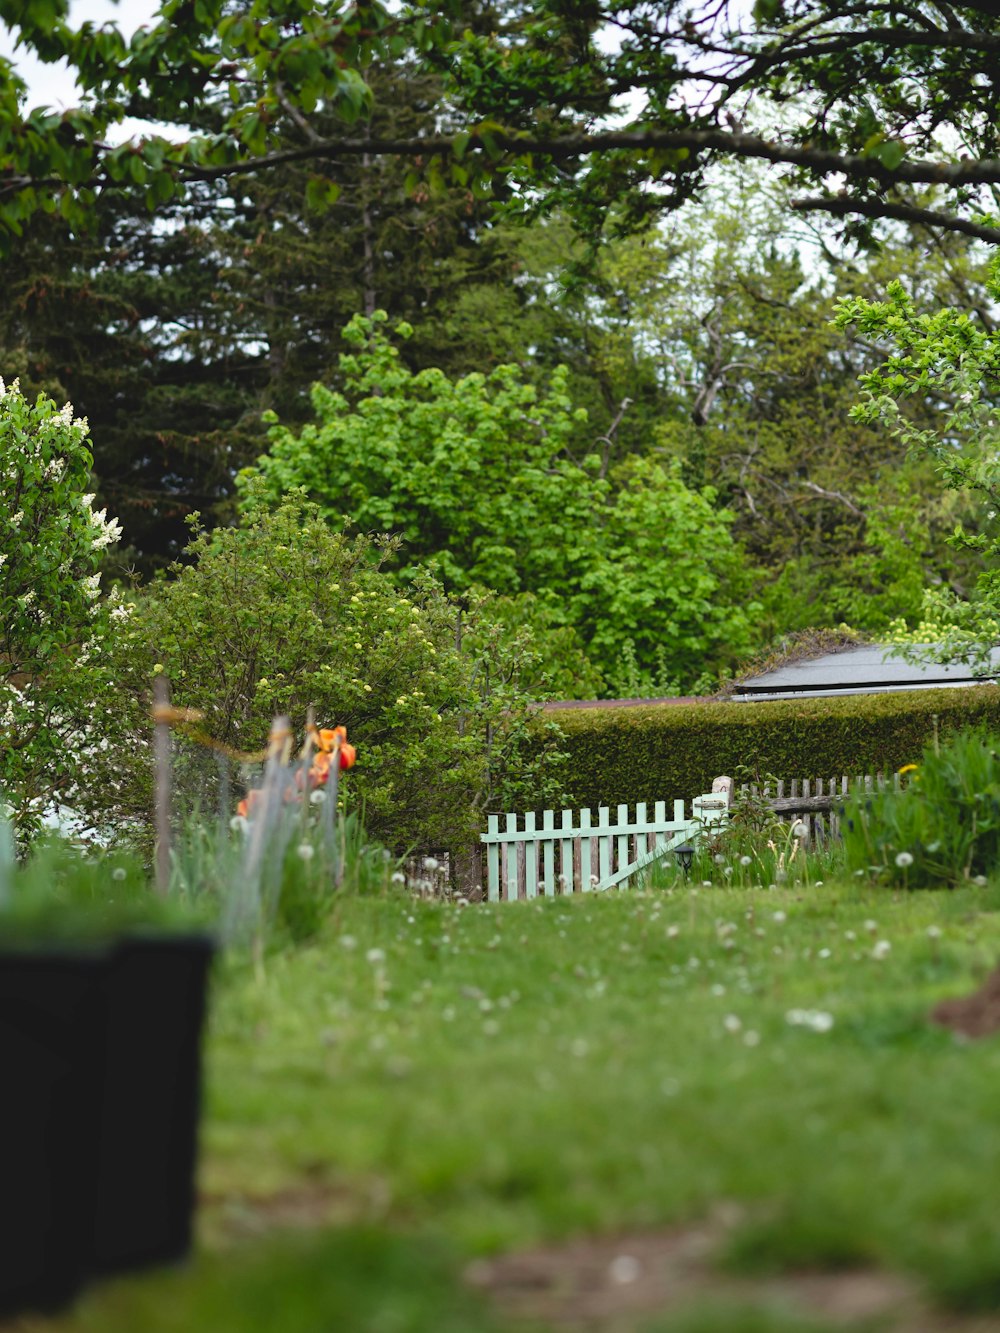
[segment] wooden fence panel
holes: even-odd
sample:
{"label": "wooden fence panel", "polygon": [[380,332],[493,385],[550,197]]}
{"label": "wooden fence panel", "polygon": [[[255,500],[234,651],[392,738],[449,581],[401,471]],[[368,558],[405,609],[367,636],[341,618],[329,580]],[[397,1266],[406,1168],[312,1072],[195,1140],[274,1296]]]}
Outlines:
{"label": "wooden fence panel", "polygon": [[826,846],[840,838],[839,808],[853,787],[868,792],[883,790],[891,784],[896,791],[906,785],[898,772],[890,778],[881,773],[837,777],[776,780],[773,795],[767,783],[762,793],[756,784],[743,784],[737,790],[736,797],[761,794],[769,801],[776,814],[792,823],[800,823],[804,829],[803,842],[810,845]]}

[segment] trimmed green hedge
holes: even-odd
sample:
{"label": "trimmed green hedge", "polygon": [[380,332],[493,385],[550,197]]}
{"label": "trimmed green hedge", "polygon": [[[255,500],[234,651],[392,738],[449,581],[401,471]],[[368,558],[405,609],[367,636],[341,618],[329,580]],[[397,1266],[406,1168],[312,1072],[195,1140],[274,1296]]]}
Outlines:
{"label": "trimmed green hedge", "polygon": [[893,771],[919,759],[921,748],[933,734],[935,714],[942,734],[980,723],[1000,732],[1000,689],[994,684],[973,687],[746,704],[731,702],[582,709],[548,710],[540,716],[561,726],[570,760],[565,781],[573,808],[694,797],[711,789],[712,779],[744,765],[783,779],[827,777]]}

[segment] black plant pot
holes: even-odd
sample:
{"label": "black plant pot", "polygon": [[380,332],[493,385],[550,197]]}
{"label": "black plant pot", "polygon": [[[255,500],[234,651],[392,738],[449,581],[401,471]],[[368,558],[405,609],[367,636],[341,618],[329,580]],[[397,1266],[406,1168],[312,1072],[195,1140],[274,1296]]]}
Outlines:
{"label": "black plant pot", "polygon": [[96,1193],[86,1270],[96,1276],[177,1260],[189,1252],[195,1193],[196,1138],[200,1104],[200,1045],[205,1009],[208,973],[215,945],[208,936],[135,937],[124,940],[111,956],[105,976],[106,1016],[103,1077],[96,1160]]}
{"label": "black plant pot", "polygon": [[0,1316],[25,1309],[53,1310],[67,1304],[86,1279],[182,1258],[190,1246],[200,1080],[200,1043],[213,942],[208,936],[129,937],[103,952],[0,952],[0,1059],[4,1077],[0,1178]]}
{"label": "black plant pot", "polygon": [[85,1276],[82,1236],[87,1234],[93,1195],[92,1146],[98,1135],[101,1073],[101,1041],[105,1010],[104,983],[108,955],[52,951],[0,953],[0,1066],[3,1072],[0,1159],[0,1318],[26,1308],[54,1310],[70,1301]]}

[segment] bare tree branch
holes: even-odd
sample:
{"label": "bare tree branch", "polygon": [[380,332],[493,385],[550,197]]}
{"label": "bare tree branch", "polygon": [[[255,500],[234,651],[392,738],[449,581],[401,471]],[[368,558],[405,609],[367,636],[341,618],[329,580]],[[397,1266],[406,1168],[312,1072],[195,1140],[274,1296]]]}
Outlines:
{"label": "bare tree branch", "polygon": [[995,244],[1000,244],[1000,229],[977,223],[938,211],[907,204],[859,200],[844,196],[820,196],[789,201],[790,207],[797,212],[820,211],[836,216],[853,214],[875,218],[887,218],[939,228],[943,228]]}

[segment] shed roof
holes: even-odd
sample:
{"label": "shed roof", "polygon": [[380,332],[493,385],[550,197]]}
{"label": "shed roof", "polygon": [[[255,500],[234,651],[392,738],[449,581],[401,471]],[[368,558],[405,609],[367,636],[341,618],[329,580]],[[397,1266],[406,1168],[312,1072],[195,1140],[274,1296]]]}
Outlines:
{"label": "shed roof", "polygon": [[734,701],[750,701],[890,692],[905,690],[968,686],[1000,677],[1000,649],[991,650],[990,669],[977,675],[966,663],[943,663],[933,659],[937,645],[918,645],[928,659],[919,663],[905,662],[886,646],[865,645],[828,653],[779,667],[736,683],[731,696]]}

